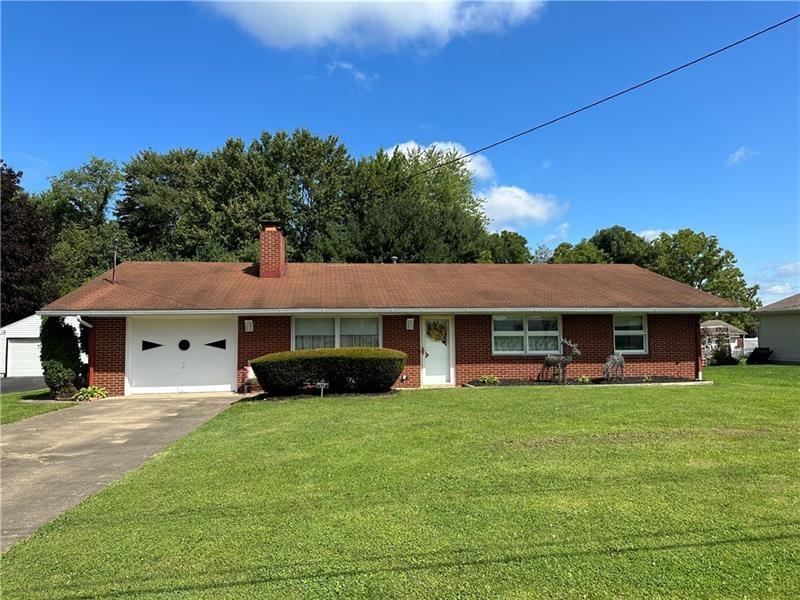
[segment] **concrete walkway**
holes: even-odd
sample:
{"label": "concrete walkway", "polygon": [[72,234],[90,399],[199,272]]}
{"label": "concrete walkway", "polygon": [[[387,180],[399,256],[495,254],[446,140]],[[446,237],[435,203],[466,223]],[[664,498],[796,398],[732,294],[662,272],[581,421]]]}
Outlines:
{"label": "concrete walkway", "polygon": [[0,550],[4,550],[14,543],[31,535],[41,526],[100,490],[169,445],[227,408],[237,397],[232,394],[159,397],[113,398],[84,403],[67,410],[52,412],[2,426],[0,430],[0,472],[2,491],[0,499]]}

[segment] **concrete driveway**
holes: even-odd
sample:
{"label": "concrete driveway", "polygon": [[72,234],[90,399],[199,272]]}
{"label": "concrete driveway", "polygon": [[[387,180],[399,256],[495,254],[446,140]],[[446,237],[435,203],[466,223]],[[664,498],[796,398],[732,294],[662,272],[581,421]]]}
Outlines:
{"label": "concrete driveway", "polygon": [[161,397],[112,398],[83,403],[70,409],[45,414],[2,426],[0,430],[0,468],[2,472],[2,496],[0,500],[0,550],[4,550],[14,543],[31,535],[41,526],[138,466],[150,457],[224,410],[238,398],[232,394],[222,396],[201,395]]}
{"label": "concrete driveway", "polygon": [[0,393],[8,393],[28,391],[38,390],[46,388],[45,382],[43,377],[6,377],[1,379],[0,380]]}

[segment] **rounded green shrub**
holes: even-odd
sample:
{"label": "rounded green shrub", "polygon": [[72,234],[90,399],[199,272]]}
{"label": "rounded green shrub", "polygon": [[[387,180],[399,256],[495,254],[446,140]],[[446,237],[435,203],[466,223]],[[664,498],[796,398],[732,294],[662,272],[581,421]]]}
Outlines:
{"label": "rounded green shrub", "polygon": [[333,393],[352,392],[380,392],[389,390],[404,368],[407,358],[405,353],[395,350],[380,348],[342,348],[289,351],[265,355],[251,361],[251,366],[262,389],[269,394],[282,395],[299,393],[321,381],[329,383],[328,391]]}
{"label": "rounded green shrub", "polygon": [[56,360],[48,360],[42,362],[44,380],[51,392],[52,397],[56,399],[71,399],[76,392],[74,383],[76,376],[75,372],[65,366],[60,362]]}

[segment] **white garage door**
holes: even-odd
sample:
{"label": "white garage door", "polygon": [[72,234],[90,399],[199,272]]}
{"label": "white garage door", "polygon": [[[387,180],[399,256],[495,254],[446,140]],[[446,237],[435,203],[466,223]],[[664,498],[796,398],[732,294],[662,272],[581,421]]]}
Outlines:
{"label": "white garage door", "polygon": [[237,330],[236,318],[129,318],[129,328],[128,393],[160,393],[218,391],[235,391],[236,379],[236,352]]}
{"label": "white garage door", "polygon": [[7,355],[7,367],[8,371],[7,376],[42,376],[42,368],[40,358],[41,346],[39,338],[11,338],[8,340]]}

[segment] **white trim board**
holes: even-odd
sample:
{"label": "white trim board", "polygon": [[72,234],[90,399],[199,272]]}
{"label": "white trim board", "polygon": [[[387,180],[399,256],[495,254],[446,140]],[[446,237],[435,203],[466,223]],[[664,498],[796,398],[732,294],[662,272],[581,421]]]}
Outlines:
{"label": "white trim board", "polygon": [[335,315],[392,314],[410,315],[423,314],[437,315],[444,314],[554,313],[561,314],[609,314],[620,313],[677,314],[736,313],[749,312],[748,308],[738,307],[727,309],[709,307],[605,307],[592,308],[568,307],[481,307],[477,308],[395,307],[377,307],[373,308],[283,308],[261,309],[194,309],[178,310],[156,309],[152,310],[130,309],[96,310],[46,310],[36,311],[38,315],[59,316],[105,317],[140,316],[247,316],[325,314]]}

